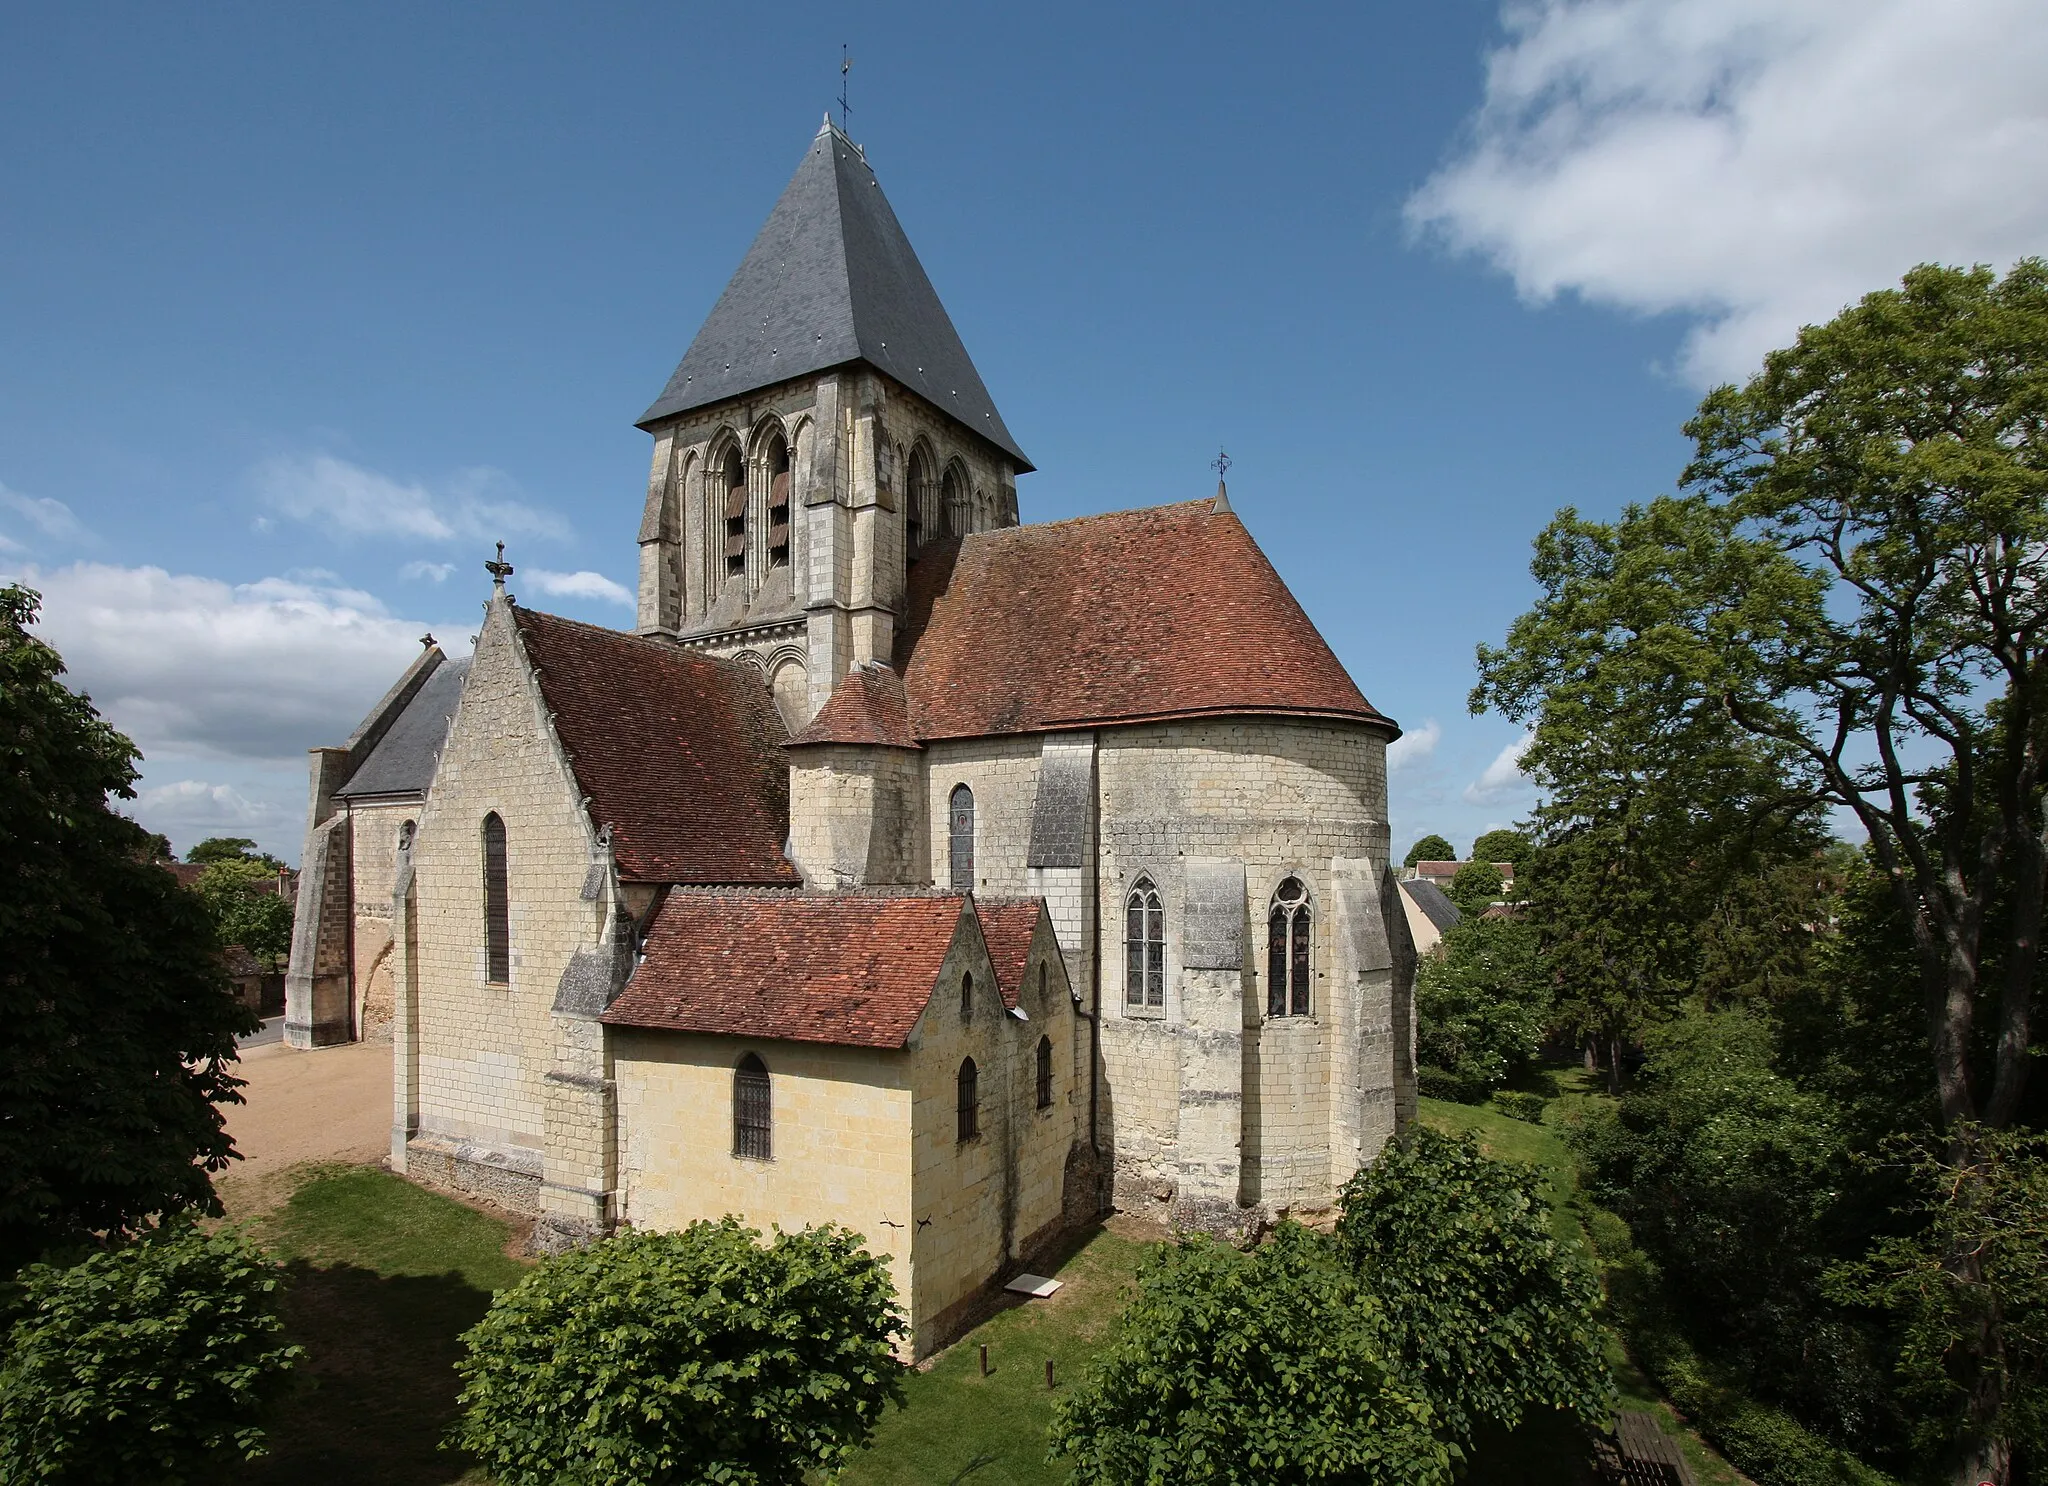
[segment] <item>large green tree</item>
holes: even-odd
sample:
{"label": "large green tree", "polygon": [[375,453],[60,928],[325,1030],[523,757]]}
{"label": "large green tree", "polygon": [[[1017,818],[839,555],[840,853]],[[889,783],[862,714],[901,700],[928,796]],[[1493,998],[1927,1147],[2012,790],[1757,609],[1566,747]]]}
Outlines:
{"label": "large green tree", "polygon": [[218,1212],[210,1179],[234,1154],[218,1106],[236,1100],[235,1037],[256,1022],[231,996],[206,910],[156,859],[156,839],[109,807],[110,798],[132,798],[137,750],[62,682],[62,660],[29,632],[39,603],[33,591],[0,586],[0,1027],[0,1273],[9,1272],[51,1245],[129,1230],[152,1214],[189,1207]]}
{"label": "large green tree", "polygon": [[1406,853],[1404,864],[1411,868],[1423,861],[1449,861],[1458,859],[1455,849],[1450,841],[1440,835],[1432,833],[1417,840]]}
{"label": "large green tree", "polygon": [[1497,828],[1481,835],[1475,842],[1472,852],[1472,860],[1493,863],[1504,863],[1517,868],[1528,861],[1534,844],[1526,832],[1511,828]]}
{"label": "large green tree", "polygon": [[1423,957],[1416,971],[1415,996],[1418,1071],[1424,1095],[1477,1103],[1534,1064],[1552,1002],[1534,926],[1520,917],[1474,917],[1463,919],[1444,935],[1439,953]]}
{"label": "large green tree", "polygon": [[[1483,651],[1479,701],[1540,722],[1534,755],[1553,716],[1581,714],[1616,693],[1642,716],[1681,719],[1689,730],[1665,749],[1646,734],[1643,764],[1665,786],[1691,760],[1690,742],[1719,726],[1761,750],[1801,803],[1845,810],[1860,823],[1912,943],[1935,1099],[1960,1172],[1967,1172],[1967,1129],[2007,1127],[2021,1110],[2031,1060],[2033,984],[2048,876],[2048,824],[2042,814],[2048,726],[2048,264],[2035,258],[2006,273],[1924,266],[1770,355],[1756,378],[1711,392],[1686,430],[1697,446],[1680,494],[1629,509],[1611,526],[1563,513],[1539,542],[1540,600],[1499,651]],[[1980,1352],[1960,1434],[1958,1481],[2002,1474],[2007,1460],[1996,1334],[1989,1327],[1964,1344]],[[1965,1281],[1974,1259],[1959,1249],[1946,1260]]]}

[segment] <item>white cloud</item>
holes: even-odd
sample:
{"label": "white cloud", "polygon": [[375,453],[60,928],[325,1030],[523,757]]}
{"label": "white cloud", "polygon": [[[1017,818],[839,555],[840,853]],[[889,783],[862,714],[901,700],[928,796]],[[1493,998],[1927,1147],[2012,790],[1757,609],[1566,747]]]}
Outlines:
{"label": "white cloud", "polygon": [[2037,0],[1510,0],[1502,13],[1508,41],[1488,58],[1485,100],[1460,151],[1406,205],[1410,224],[1495,264],[1534,302],[1568,292],[1627,311],[1692,315],[1682,369],[1698,383],[1742,378],[1765,352],[1922,261],[2005,264],[2048,247],[2048,8]]}
{"label": "white cloud", "polygon": [[1442,729],[1436,719],[1426,719],[1419,728],[1409,730],[1387,748],[1386,765],[1389,773],[1398,773],[1425,764],[1432,759],[1442,738]]}
{"label": "white cloud", "polygon": [[557,516],[514,498],[512,483],[503,473],[483,467],[459,472],[437,489],[420,483],[403,483],[333,456],[319,455],[270,459],[257,467],[253,476],[261,496],[282,514],[319,526],[336,536],[397,538],[442,543],[457,541],[483,542],[521,536],[566,539],[568,528]]}
{"label": "white cloud", "polygon": [[1486,806],[1531,792],[1535,786],[1520,769],[1520,761],[1533,742],[1533,733],[1527,733],[1504,747],[1476,781],[1466,786],[1462,796],[1468,804]]}
{"label": "white cloud", "polygon": [[[111,722],[134,739],[147,758],[230,759],[302,763],[308,747],[339,743],[419,652],[422,623],[391,616],[374,597],[303,574],[239,585],[157,569],[78,563],[44,572],[28,567],[21,578],[44,595],[39,633],[64,656],[71,684],[88,693]],[[468,627],[454,622],[437,628],[444,637],[466,635]]]}
{"label": "white cloud", "polygon": [[250,800],[231,786],[189,779],[140,789],[135,800],[122,808],[137,820],[176,839],[198,839],[217,834],[247,834],[249,830],[274,829],[291,823],[275,802]]}
{"label": "white cloud", "polygon": [[412,580],[427,579],[437,583],[443,582],[454,572],[455,564],[451,562],[435,562],[416,560],[405,564],[399,571],[400,578]]}
{"label": "white cloud", "polygon": [[[21,522],[47,542],[71,546],[82,545],[91,542],[91,534],[64,503],[50,498],[31,498],[0,484],[0,512],[12,516],[16,531],[22,530]],[[29,550],[30,545],[0,531],[0,550],[19,551]]]}
{"label": "white cloud", "polygon": [[632,608],[636,602],[635,595],[619,583],[599,573],[587,570],[565,573],[536,568],[525,570],[521,575],[543,593],[554,597],[574,597],[600,600]]}

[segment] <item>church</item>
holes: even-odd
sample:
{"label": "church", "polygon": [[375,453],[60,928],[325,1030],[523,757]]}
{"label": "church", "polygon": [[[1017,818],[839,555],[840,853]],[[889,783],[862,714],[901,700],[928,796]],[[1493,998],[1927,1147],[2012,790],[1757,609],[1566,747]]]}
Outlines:
{"label": "church", "polygon": [[542,1247],[735,1212],[757,1228],[837,1221],[887,1256],[921,1357],[946,1342],[983,1294],[1076,1224],[1114,1208],[1182,1228],[1241,1234],[1284,1214],[1311,1217],[1414,1116],[1410,939],[1389,863],[1385,755],[1399,729],[1368,702],[1232,509],[1227,494],[1065,521],[1022,525],[1016,482],[1034,468],[1001,417],[858,145],[828,119],[667,385],[637,422],[652,438],[634,630],[612,631],[525,607],[501,549],[483,625],[468,656],[424,650],[345,744],[315,749],[285,1033],[300,1048],[388,1036],[394,1049],[392,1167],[532,1213]]}

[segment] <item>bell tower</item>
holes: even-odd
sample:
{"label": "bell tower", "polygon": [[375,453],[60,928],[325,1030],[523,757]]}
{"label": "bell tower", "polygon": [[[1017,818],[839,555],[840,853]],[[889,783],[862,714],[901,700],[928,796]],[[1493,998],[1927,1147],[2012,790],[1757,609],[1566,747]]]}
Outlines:
{"label": "bell tower", "polygon": [[656,440],[640,534],[638,630],[759,666],[792,732],[814,716],[852,665],[891,659],[908,568],[923,551],[952,537],[1018,523],[1015,477],[1033,469],[1005,425],[861,151],[828,117],[757,237],[658,399],[637,422]]}

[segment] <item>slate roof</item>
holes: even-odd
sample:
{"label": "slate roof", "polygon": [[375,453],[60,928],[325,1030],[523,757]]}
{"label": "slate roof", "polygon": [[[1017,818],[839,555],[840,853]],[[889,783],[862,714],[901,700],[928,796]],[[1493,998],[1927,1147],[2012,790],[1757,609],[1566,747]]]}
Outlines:
{"label": "slate roof", "polygon": [[1462,919],[1461,912],[1436,883],[1427,879],[1402,879],[1398,885],[1436,929],[1441,932],[1447,931]]}
{"label": "slate roof", "polygon": [[827,120],[664,390],[638,421],[644,429],[669,416],[842,364],[864,360],[1012,455],[1021,473],[1033,468],[1010,434],[860,149]]}
{"label": "slate roof", "polygon": [[1006,900],[977,898],[976,907],[985,943],[1005,1006],[1012,1009],[1017,1006],[1031,947],[1044,909],[1040,898]]}
{"label": "slate roof", "polygon": [[895,653],[909,700],[911,730],[918,739],[982,736],[1202,715],[1280,713],[1356,720],[1399,731],[1367,701],[1237,516],[1206,500],[975,534],[929,550],[909,571],[907,617]]}
{"label": "slate roof", "polygon": [[928,1002],[968,900],[957,894],[872,895],[868,894],[701,893],[671,892],[654,918],[639,967],[602,1018],[611,1025],[880,1048],[902,1048]]}
{"label": "slate roof", "polygon": [[336,793],[338,798],[363,799],[379,796],[423,795],[431,782],[472,658],[445,659],[431,672],[367,756]]}
{"label": "slate roof", "polygon": [[907,698],[901,677],[889,666],[871,663],[849,672],[816,717],[788,743],[790,747],[835,743],[871,744],[915,749],[921,747],[910,730]]}
{"label": "slate roof", "polygon": [[741,664],[684,652],[664,642],[630,635],[514,606],[519,634],[595,825],[612,827],[612,847],[621,875],[628,880],[676,884],[797,885],[801,878],[782,853],[789,826],[788,767],[781,746],[785,732],[761,677]]}

